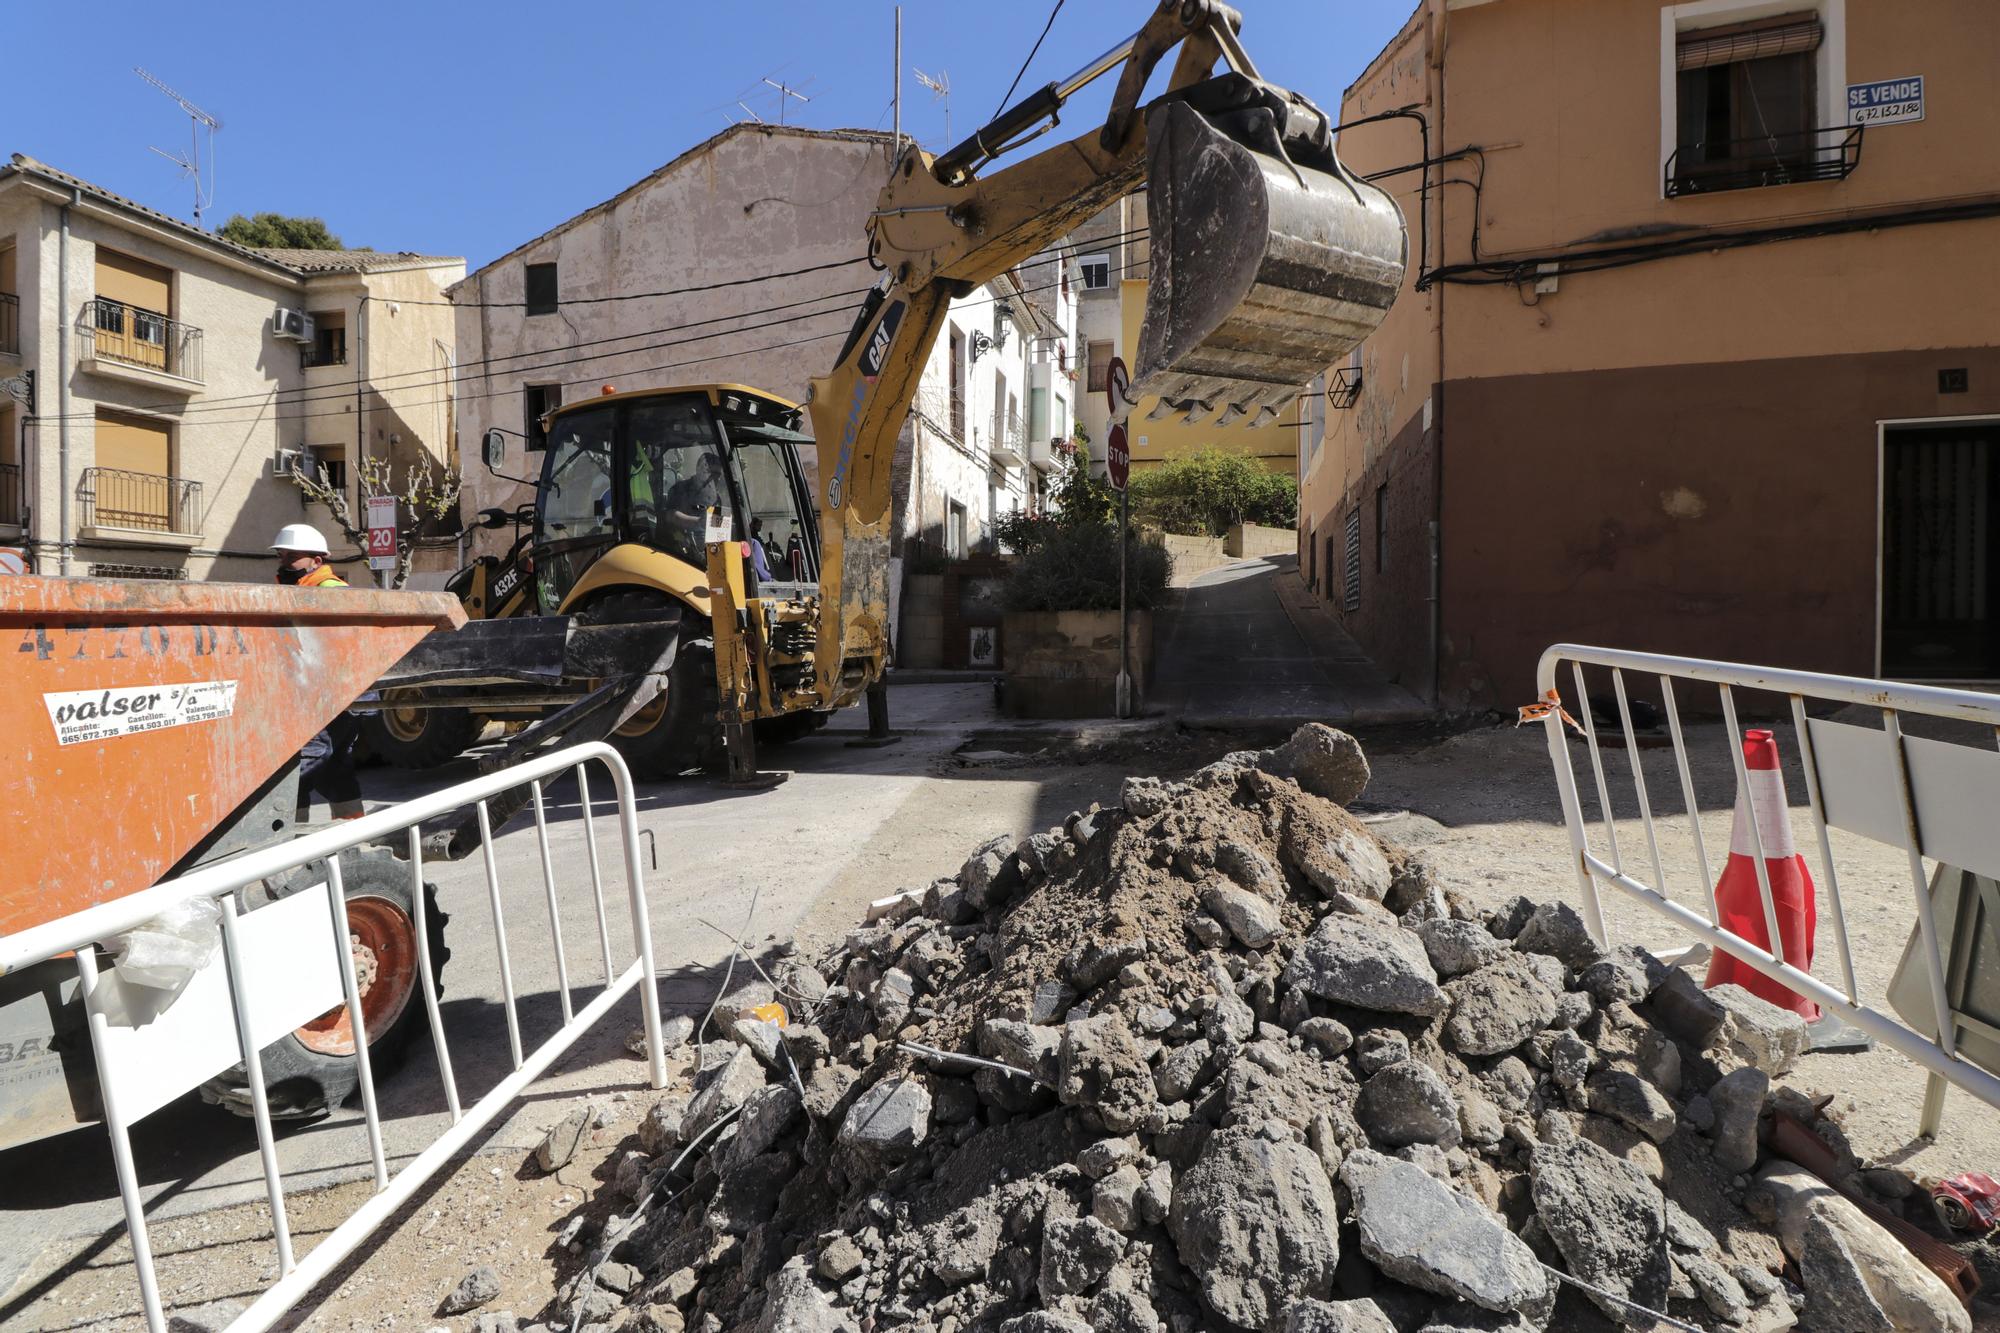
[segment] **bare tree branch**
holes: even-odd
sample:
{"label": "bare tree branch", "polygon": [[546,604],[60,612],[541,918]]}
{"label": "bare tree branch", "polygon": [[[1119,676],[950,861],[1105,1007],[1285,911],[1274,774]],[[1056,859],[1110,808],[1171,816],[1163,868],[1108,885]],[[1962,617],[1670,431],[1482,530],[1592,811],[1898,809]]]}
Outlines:
{"label": "bare tree branch", "polygon": [[[362,458],[358,470],[361,495],[374,497],[391,496],[397,500],[398,548],[391,586],[398,589],[407,585],[416,549],[428,539],[441,535],[457,514],[463,481],[456,469],[436,468],[428,456],[421,456],[416,464],[403,467],[399,481],[396,468],[388,459],[375,457]],[[307,499],[324,507],[349,543],[366,550],[367,530],[356,525],[346,489],[333,485],[326,466],[320,465],[310,474],[299,468],[290,475]]]}

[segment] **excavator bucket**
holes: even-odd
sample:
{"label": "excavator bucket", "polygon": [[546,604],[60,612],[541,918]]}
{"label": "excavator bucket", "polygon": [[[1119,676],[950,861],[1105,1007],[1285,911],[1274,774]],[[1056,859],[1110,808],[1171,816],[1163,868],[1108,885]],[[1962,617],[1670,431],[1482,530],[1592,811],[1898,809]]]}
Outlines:
{"label": "excavator bucket", "polygon": [[1189,100],[1163,99],[1148,110],[1150,285],[1130,394],[1162,399],[1153,415],[1181,412],[1189,419],[1262,425],[1291,410],[1299,389],[1347,353],[1379,325],[1401,286],[1408,249],[1402,213],[1386,193],[1350,174],[1337,158],[1324,116],[1303,99],[1254,81],[1226,79],[1204,108]]}

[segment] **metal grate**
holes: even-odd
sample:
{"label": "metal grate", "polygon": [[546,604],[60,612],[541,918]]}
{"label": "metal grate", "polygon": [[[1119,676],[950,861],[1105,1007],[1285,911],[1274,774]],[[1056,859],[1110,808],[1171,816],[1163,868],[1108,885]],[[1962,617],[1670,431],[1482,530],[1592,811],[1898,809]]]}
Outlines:
{"label": "metal grate", "polygon": [[1349,611],[1358,610],[1361,596],[1361,535],[1360,512],[1358,507],[1349,512],[1345,521],[1344,543],[1345,547],[1343,575],[1343,598],[1344,608]]}
{"label": "metal grate", "polygon": [[184,568],[117,563],[94,563],[89,566],[89,575],[94,578],[130,580],[182,581],[188,579]]}
{"label": "metal grate", "polygon": [[1858,166],[1863,138],[1862,126],[1831,126],[1790,133],[1773,134],[1738,140],[1701,142],[1679,145],[1665,165],[1664,194],[1669,197],[1808,182],[1846,179]]}

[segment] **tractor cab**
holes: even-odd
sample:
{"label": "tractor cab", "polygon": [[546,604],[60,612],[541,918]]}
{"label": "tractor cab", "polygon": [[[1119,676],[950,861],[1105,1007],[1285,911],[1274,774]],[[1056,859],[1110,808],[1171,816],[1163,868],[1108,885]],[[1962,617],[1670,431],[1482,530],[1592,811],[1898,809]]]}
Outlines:
{"label": "tractor cab", "polygon": [[814,593],[819,575],[819,532],[798,449],[812,439],[798,430],[802,415],[799,406],[740,385],[712,385],[603,395],[566,406],[552,414],[538,495],[535,538],[537,600],[545,613],[571,610],[591,568],[607,553],[622,546],[643,547],[688,568],[698,582],[707,562],[706,545],[713,537],[744,543],[744,569],[764,598],[794,599]]}

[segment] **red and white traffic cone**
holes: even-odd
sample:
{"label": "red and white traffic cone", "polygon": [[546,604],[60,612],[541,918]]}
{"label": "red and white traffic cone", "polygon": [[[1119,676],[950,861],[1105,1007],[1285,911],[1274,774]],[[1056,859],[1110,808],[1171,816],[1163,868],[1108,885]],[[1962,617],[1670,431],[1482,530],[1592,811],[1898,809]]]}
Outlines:
{"label": "red and white traffic cone", "polygon": [[[1715,891],[1719,927],[1768,950],[1771,944],[1756,867],[1757,844],[1751,836],[1751,818],[1761,843],[1784,962],[1804,972],[1811,969],[1816,921],[1815,889],[1803,857],[1797,853],[1789,820],[1777,745],[1771,730],[1755,729],[1744,732],[1743,746],[1748,788],[1737,793],[1729,859]],[[1705,985],[1733,983],[1812,1022],[1821,1016],[1817,1005],[1737,959],[1718,951],[1711,960]]]}

